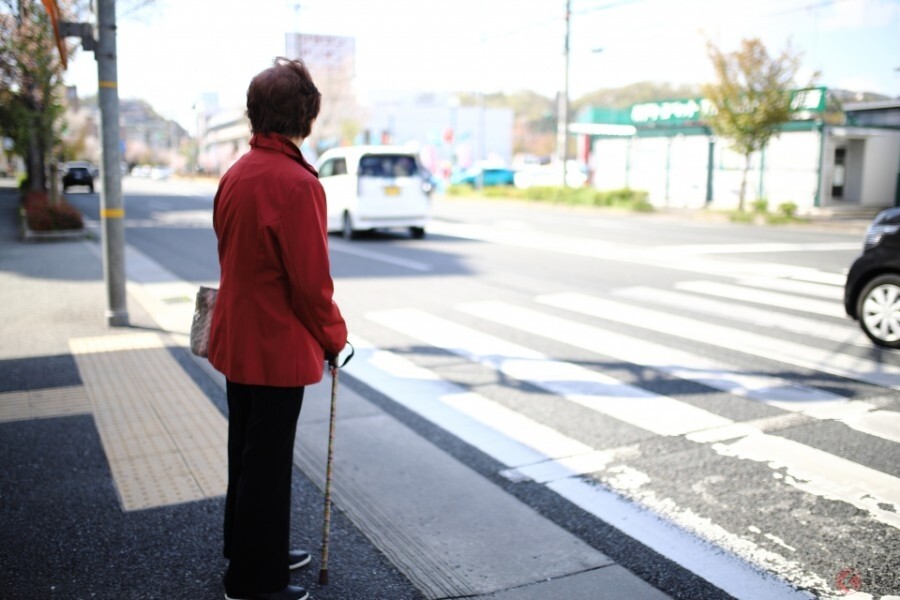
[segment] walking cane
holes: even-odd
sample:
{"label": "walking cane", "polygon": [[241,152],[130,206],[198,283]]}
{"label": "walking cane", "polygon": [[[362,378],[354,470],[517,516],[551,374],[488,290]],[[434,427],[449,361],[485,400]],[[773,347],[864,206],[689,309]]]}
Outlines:
{"label": "walking cane", "polygon": [[318,584],[325,587],[328,583],[329,535],[330,537],[332,475],[336,418],[336,407],[338,383],[338,371],[345,366],[353,356],[355,351],[352,345],[348,343],[352,351],[339,366],[336,357],[334,362],[329,368],[332,379],[330,420],[327,456],[324,507],[324,520],[322,546],[322,562],[318,578]]}

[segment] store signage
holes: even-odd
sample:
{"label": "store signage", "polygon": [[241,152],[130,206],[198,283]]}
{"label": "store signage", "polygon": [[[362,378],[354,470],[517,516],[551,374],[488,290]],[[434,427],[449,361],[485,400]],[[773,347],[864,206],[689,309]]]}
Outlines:
{"label": "store signage", "polygon": [[[633,105],[630,110],[630,118],[632,123],[636,125],[648,125],[657,124],[674,125],[702,121],[705,116],[715,112],[715,108],[710,101],[704,98],[687,99],[642,103]],[[809,118],[809,113],[821,113],[825,111],[826,89],[820,87],[791,91],[791,111],[796,113],[795,118]]]}
{"label": "store signage", "polygon": [[701,120],[702,116],[710,111],[711,105],[708,100],[701,98],[677,100],[636,104],[632,106],[630,116],[632,122],[636,124],[686,122]]}

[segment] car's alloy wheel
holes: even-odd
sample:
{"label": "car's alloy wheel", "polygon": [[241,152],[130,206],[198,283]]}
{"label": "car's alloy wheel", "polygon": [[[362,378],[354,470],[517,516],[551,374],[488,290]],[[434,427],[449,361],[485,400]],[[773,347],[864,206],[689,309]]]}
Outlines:
{"label": "car's alloy wheel", "polygon": [[865,334],[877,345],[892,348],[900,348],[900,276],[890,274],[877,277],[866,285],[859,297],[857,309],[860,324]]}

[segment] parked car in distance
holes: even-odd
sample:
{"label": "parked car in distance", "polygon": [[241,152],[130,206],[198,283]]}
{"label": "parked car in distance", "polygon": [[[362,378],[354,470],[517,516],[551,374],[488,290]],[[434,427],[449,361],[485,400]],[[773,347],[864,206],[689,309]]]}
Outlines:
{"label": "parked car in distance", "polygon": [[421,166],[416,152],[395,146],[350,146],[331,149],[322,154],[316,164],[319,179],[327,195],[327,226],[329,232],[340,232],[345,239],[354,239],[360,231],[378,229],[407,228],[413,238],[420,239],[424,237],[431,210],[431,193],[434,187],[431,174]]}
{"label": "parked car in distance", "polygon": [[858,321],[864,333],[877,345],[890,348],[900,348],[900,208],[891,208],[883,211],[877,215],[867,230],[862,254],[855,259],[848,272],[844,293],[845,310],[850,317]]}
{"label": "parked car in distance", "polygon": [[85,162],[74,162],[72,163],[67,163],[63,175],[62,180],[63,192],[67,192],[70,187],[81,186],[86,186],[91,194],[94,190],[94,176],[92,172],[90,164]]}
{"label": "parked car in distance", "polygon": [[473,187],[485,186],[483,187],[508,185],[511,186],[514,184],[515,171],[511,169],[503,167],[476,166],[468,169],[451,177],[450,183],[454,185],[469,185]]}

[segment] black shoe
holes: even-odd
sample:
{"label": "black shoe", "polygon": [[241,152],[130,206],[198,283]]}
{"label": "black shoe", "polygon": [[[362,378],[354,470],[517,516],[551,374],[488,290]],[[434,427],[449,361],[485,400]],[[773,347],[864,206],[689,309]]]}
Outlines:
{"label": "black shoe", "polygon": [[308,552],[301,550],[290,550],[288,555],[289,559],[289,569],[293,570],[305,566],[310,562],[311,558]]}
{"label": "black shoe", "polygon": [[225,596],[226,600],[307,600],[309,596],[308,592],[303,588],[298,586],[288,585],[283,589],[276,592],[236,595],[230,595],[226,592]]}

